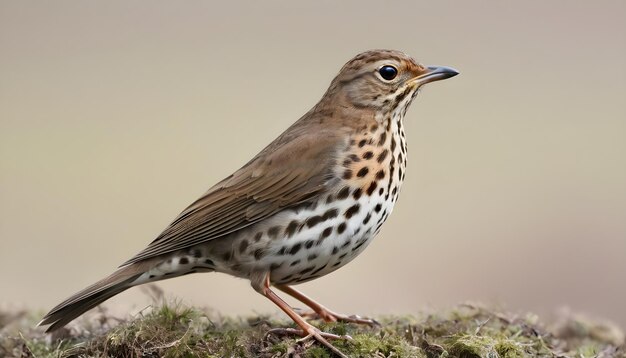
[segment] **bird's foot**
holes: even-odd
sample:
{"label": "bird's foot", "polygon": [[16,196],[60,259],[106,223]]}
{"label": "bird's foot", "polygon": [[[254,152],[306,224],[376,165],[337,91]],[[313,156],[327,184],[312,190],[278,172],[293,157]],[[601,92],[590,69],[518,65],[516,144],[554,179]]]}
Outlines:
{"label": "bird's foot", "polygon": [[351,323],[362,324],[370,326],[382,326],[379,322],[373,319],[363,318],[357,315],[347,315],[333,312],[329,310],[325,309],[317,312],[312,310],[298,310],[298,314],[304,318],[313,319],[321,319],[327,322],[344,322]]}
{"label": "bird's foot", "polygon": [[276,328],[272,329],[266,333],[266,336],[271,334],[279,336],[299,336],[303,338],[297,340],[297,344],[302,344],[310,340],[315,340],[323,345],[339,357],[344,358],[348,358],[345,354],[331,344],[328,340],[353,340],[349,335],[340,335],[324,332],[309,324],[306,329],[284,328]]}

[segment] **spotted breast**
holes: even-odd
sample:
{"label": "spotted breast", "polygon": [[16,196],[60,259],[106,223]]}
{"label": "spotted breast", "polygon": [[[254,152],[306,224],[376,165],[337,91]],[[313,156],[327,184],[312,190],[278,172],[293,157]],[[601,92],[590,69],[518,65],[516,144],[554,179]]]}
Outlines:
{"label": "spotted breast", "polygon": [[[361,253],[378,233],[394,207],[405,176],[407,152],[403,123],[404,113],[417,92],[413,91],[409,97],[403,92],[388,100],[394,111],[376,113],[370,122],[355,129],[337,158],[327,193],[317,199],[279,213],[266,221],[219,240],[231,241],[231,245],[224,245],[217,241],[210,247],[201,245],[180,252],[143,275],[138,281],[150,281],[162,275],[212,271],[216,271],[247,278],[254,272],[266,270],[270,272],[270,279],[273,284],[291,285],[308,281],[330,273],[348,263]],[[217,251],[212,248],[223,248]]]}

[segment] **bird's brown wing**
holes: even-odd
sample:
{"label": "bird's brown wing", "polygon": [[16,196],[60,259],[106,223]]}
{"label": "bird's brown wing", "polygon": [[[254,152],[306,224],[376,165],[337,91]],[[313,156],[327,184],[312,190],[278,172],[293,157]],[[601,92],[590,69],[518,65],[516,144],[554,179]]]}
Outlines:
{"label": "bird's brown wing", "polygon": [[182,212],[159,236],[142,251],[122,265],[123,266],[196,245],[235,232],[262,220],[283,209],[303,203],[325,191],[327,183],[332,176],[332,169],[338,146],[345,145],[336,131],[316,130],[308,131],[304,128],[293,128],[277,139],[246,165],[216,185]]}

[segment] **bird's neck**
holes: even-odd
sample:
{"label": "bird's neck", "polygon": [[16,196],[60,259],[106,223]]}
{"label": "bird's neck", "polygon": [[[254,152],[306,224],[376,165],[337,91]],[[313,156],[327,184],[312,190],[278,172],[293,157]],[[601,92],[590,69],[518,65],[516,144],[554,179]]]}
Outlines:
{"label": "bird's neck", "polygon": [[402,122],[404,111],[376,113],[371,120],[357,128],[349,138],[346,149],[339,158],[336,169],[336,176],[348,187],[361,189],[360,193],[372,198],[382,196],[389,200],[391,195],[396,196],[404,177],[406,162],[406,142]]}

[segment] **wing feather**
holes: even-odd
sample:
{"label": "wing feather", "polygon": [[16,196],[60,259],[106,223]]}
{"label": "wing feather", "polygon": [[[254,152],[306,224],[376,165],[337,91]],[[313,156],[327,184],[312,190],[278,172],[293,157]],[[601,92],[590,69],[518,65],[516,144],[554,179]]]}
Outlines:
{"label": "wing feather", "polygon": [[256,223],[284,209],[301,204],[314,198],[327,190],[328,184],[333,177],[333,169],[338,149],[345,147],[344,139],[337,130],[330,131],[320,130],[306,131],[298,127],[296,122],[296,128],[291,128],[266,148],[256,157],[242,168],[213,187],[181,213],[157,238],[142,251],[122,265],[123,266],[186,248],[236,232]]}

